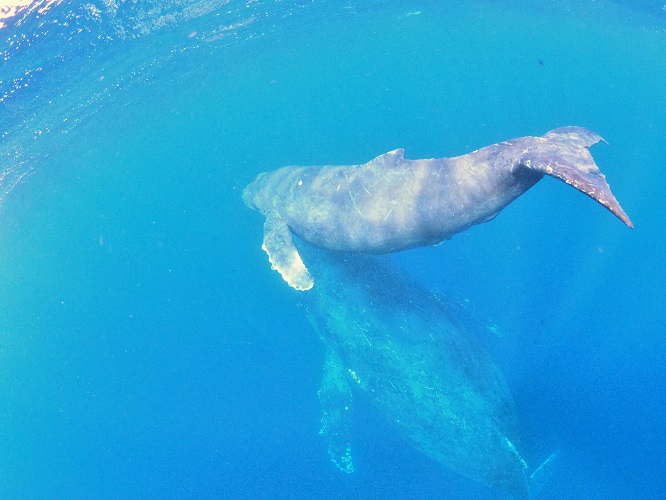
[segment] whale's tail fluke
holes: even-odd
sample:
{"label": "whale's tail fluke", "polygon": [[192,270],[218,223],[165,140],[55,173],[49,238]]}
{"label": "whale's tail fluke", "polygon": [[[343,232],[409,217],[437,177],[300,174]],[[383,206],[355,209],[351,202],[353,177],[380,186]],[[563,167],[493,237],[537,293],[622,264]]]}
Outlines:
{"label": "whale's tail fluke", "polygon": [[600,171],[589,152],[588,148],[600,141],[605,142],[602,137],[590,130],[580,127],[568,126],[552,130],[541,137],[535,138],[535,142],[526,147],[520,158],[520,164],[525,167],[559,179],[574,187],[594,199],[609,210],[628,226],[633,229],[633,224],[612,193],[604,175]]}

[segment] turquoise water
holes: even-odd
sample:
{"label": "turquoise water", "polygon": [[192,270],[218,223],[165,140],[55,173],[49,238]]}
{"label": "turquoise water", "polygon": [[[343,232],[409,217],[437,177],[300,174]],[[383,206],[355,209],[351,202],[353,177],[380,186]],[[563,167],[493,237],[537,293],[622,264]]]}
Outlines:
{"label": "turquoise water", "polygon": [[410,158],[458,155],[512,137],[539,135],[561,125],[581,125],[597,131],[610,143],[595,146],[591,152],[637,229],[631,231],[591,200],[554,179],[545,179],[489,223],[470,229],[437,247],[400,253],[393,259],[412,276],[465,302],[479,322],[491,317],[503,336],[476,332],[504,374],[518,407],[525,459],[534,467],[556,449],[560,460],[541,496],[545,498],[657,498],[665,495],[665,338],[663,164],[666,154],[666,14],[658,3],[576,2],[513,3],[469,2],[172,2],[84,3],[66,1],[19,13],[0,30],[0,159],[0,496],[33,498],[178,497],[281,498],[493,497],[493,493],[440,467],[414,449],[361,398],[357,402],[353,432],[356,473],[344,476],[330,463],[319,430],[319,388],[324,352],[293,291],[272,270],[261,248],[262,219],[243,205],[240,193],[257,173],[283,166],[358,163],[401,146]]}

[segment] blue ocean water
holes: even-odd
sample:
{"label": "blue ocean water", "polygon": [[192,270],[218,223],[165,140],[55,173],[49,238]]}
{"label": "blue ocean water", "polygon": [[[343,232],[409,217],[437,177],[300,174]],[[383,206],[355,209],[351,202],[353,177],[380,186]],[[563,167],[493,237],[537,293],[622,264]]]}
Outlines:
{"label": "blue ocean water", "polygon": [[362,398],[357,398],[353,434],[356,472],[345,476],[330,463],[319,429],[323,346],[305,317],[297,295],[273,272],[261,247],[263,220],[242,204],[241,191],[258,173],[285,165],[354,164],[402,146],[410,158],[454,156],[513,137],[539,135],[558,126],[580,125],[599,132],[607,141],[591,151],[636,229],[631,231],[593,201],[554,179],[545,179],[488,223],[472,228],[437,247],[396,254],[393,261],[428,286],[458,298],[480,325],[490,318],[503,335],[474,331],[503,372],[519,410],[524,457],[533,468],[556,449],[560,457],[541,498],[660,498],[666,496],[665,375],[664,217],[666,102],[666,13],[658,2],[496,2],[362,1],[173,2],[41,1],[5,19],[0,36],[0,388],[0,496],[8,498],[203,498],[492,498],[496,494],[445,469],[418,452]]}

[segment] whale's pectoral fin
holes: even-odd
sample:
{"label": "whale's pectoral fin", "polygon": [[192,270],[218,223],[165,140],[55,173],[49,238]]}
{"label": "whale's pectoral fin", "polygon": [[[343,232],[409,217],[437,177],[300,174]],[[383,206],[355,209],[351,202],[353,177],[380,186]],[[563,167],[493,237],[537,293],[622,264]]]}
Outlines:
{"label": "whale's pectoral fin", "polygon": [[326,436],[328,443],[328,452],[332,462],[343,472],[352,473],[354,469],[351,453],[349,428],[351,416],[351,404],[352,396],[351,389],[345,377],[345,368],[338,354],[329,347],[327,351],[324,366],[322,383],[318,393],[322,409],[321,427],[320,434]]}
{"label": "whale's pectoral fin", "polygon": [[559,460],[559,452],[555,451],[548,456],[528,477],[529,488],[531,496],[540,494],[546,484],[551,480],[554,475],[554,471],[557,467],[557,463]]}
{"label": "whale's pectoral fin", "polygon": [[264,238],[262,248],[268,255],[272,268],[278,271],[286,282],[292,287],[298,290],[308,290],[312,288],[314,281],[304,264],[296,248],[293,243],[291,232],[287,224],[282,219],[277,212],[272,210],[265,213],[266,219],[264,226]]}
{"label": "whale's pectoral fin", "polygon": [[522,166],[559,179],[570,185],[594,199],[609,210],[628,226],[633,229],[633,224],[612,193],[604,175],[600,171],[588,150],[589,147],[603,140],[598,134],[585,128],[569,126],[552,130],[529,145],[519,160]]}

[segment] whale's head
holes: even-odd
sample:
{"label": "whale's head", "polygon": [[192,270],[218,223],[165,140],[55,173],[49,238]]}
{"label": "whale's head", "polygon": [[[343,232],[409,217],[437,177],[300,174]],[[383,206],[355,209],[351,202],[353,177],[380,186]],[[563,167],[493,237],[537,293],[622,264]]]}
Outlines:
{"label": "whale's head", "polygon": [[255,210],[262,212],[267,208],[263,207],[262,198],[265,197],[265,180],[268,173],[266,172],[262,173],[258,174],[254,181],[249,184],[243,191],[242,198],[246,206]]}

